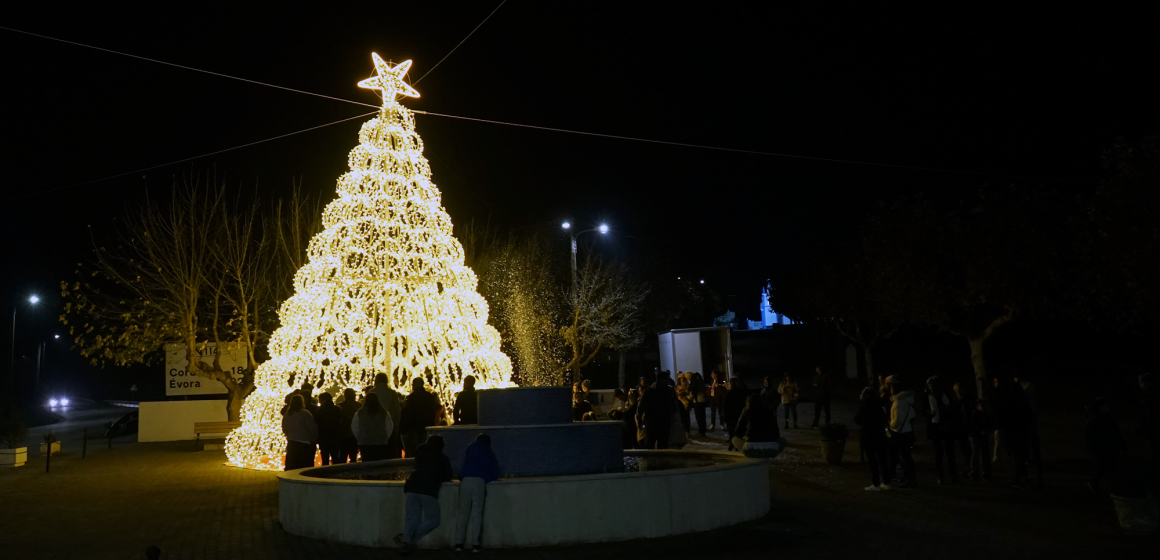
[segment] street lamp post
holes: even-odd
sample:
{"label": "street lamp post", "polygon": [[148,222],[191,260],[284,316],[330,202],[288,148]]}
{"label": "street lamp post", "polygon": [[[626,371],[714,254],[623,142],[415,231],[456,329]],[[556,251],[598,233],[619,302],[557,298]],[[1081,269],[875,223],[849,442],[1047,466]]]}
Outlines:
{"label": "street lamp post", "polygon": [[[12,327],[10,347],[10,357],[9,372],[7,388],[7,414],[11,417],[13,414],[14,397],[13,392],[14,366],[16,323],[16,317],[17,305],[13,306]],[[28,299],[30,304],[35,305],[40,301],[38,296],[34,295]]]}
{"label": "street lamp post", "polygon": [[578,250],[577,238],[581,235],[588,232],[597,231],[602,234],[607,234],[609,230],[609,226],[605,224],[601,224],[596,228],[575,232],[572,229],[572,224],[566,221],[562,223],[562,228],[570,232],[571,244],[571,269],[572,289],[573,293],[576,293],[578,281],[577,276],[577,248]]}

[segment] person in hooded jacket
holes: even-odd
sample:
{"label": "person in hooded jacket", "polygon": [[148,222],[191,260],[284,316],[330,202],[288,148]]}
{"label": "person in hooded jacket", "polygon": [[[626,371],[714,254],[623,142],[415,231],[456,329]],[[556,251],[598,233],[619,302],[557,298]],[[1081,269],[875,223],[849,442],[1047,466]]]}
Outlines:
{"label": "person in hooded jacket", "polygon": [[341,453],[341,449],[343,434],[343,417],[342,410],[333,403],[333,398],[330,393],[324,392],[318,396],[319,405],[315,417],[319,432],[318,445],[321,457],[321,465],[340,464],[346,462]]}
{"label": "person in hooded jacket", "polygon": [[362,407],[355,415],[352,421],[351,428],[357,439],[363,461],[370,461],[385,460],[389,458],[388,450],[390,437],[395,428],[388,412],[381,404],[377,393],[372,392],[367,395],[366,400]]}
{"label": "person in hooded jacket", "polygon": [[437,528],[441,521],[441,513],[438,498],[442,483],[452,481],[453,471],[449,460],[443,452],[445,444],[443,438],[437,435],[431,435],[425,443],[417,447],[414,454],[414,471],[409,475],[404,484],[405,510],[404,532],[395,536],[393,540],[399,548],[399,554],[408,554],[416,542]]}
{"label": "person in hooded jacket", "polygon": [[288,471],[313,466],[318,432],[318,428],[312,414],[306,409],[304,398],[299,394],[294,394],[282,420],[282,428],[287,440],[284,469]]}
{"label": "person in hooded jacket", "polygon": [[907,390],[902,390],[900,384],[891,382],[891,408],[889,430],[889,435],[892,447],[896,450],[902,465],[903,474],[898,484],[899,487],[910,488],[917,486],[915,467],[911,451],[914,442],[913,423],[918,412],[915,407],[915,395],[913,391]]}
{"label": "person in hooded jacket", "polygon": [[872,485],[864,488],[868,491],[881,491],[890,489],[892,469],[888,463],[886,448],[888,443],[886,435],[886,416],[881,404],[878,393],[875,389],[868,387],[862,391],[859,407],[853,420],[860,426],[860,444],[865,453],[871,472]]}
{"label": "person in hooded jacket", "polygon": [[419,446],[427,440],[426,428],[435,424],[441,405],[437,396],[427,391],[423,377],[416,377],[412,382],[412,391],[403,404],[398,428],[401,433],[402,442],[408,458],[413,456]]}
{"label": "person in hooded jacket", "polygon": [[470,521],[475,530],[471,532],[473,552],[481,552],[482,519],[486,496],[486,484],[499,479],[501,472],[497,459],[491,447],[491,438],[486,434],[480,433],[466,449],[461,473],[459,503],[456,527],[455,551],[460,552],[467,546],[466,537]]}

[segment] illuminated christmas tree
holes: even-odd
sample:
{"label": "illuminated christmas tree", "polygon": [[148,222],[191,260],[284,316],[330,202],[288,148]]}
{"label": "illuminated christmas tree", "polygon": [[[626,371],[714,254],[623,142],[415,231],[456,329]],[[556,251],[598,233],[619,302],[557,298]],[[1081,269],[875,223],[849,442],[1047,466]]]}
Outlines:
{"label": "illuminated christmas tree", "polygon": [[479,389],[510,386],[511,363],[500,350],[500,334],[488,324],[488,304],[477,291],[477,276],[464,263],[463,247],[452,235],[452,222],[443,207],[414,124],[414,114],[396,101],[398,95],[418,97],[418,93],[402,80],[412,61],[391,67],[376,54],[372,54],[378,76],[360,82],[358,86],[382,91],[383,105],[378,116],[362,126],[359,145],[349,155],[350,170],[338,179],[337,198],[324,208],[323,229],[309,244],[307,264],[295,274],[295,294],[279,308],[281,326],[271,337],[268,360],[255,371],[255,388],[241,408],[242,426],[229,435],[225,449],[232,465],[280,470],[286,442],[281,432],[280,410],[293,385],[308,381],[320,389],[365,388],[378,373],[386,373],[396,389],[408,394],[412,379],[421,376],[446,405],[451,403],[465,375],[475,375]]}

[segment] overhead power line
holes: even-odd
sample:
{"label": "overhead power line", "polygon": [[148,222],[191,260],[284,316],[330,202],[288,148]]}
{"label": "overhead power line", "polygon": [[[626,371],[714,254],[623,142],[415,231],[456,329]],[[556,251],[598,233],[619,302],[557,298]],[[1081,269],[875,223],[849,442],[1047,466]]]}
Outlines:
{"label": "overhead power line", "polygon": [[102,182],[108,180],[190,161],[264,143],[311,131],[369,116],[379,111],[373,111],[366,113],[297,131],[276,136],[240,145],[195,156],[181,159],[126,172],[46,190],[21,195],[0,200],[0,202],[4,202],[52,193],[85,185]]}
{"label": "overhead power line", "polygon": [[[884,168],[912,170],[941,173],[1056,182],[1081,182],[1076,180],[1058,179],[1019,175],[950,169],[802,155],[678,142],[540,126],[414,110],[417,114],[554,132],[689,148],[774,157]],[[362,106],[379,108],[377,105],[306,91],[168,62],[11,28],[0,26],[1,29],[45,39],[198,72],[264,86]],[[178,163],[242,148],[343,122],[336,122],[274,137],[268,139],[170,163]],[[507,0],[503,0],[489,15],[434,66],[415,82],[417,84],[454,52],[484,24]],[[60,188],[64,189],[138,172],[139,170]],[[21,196],[16,198],[51,192],[51,190]]]}

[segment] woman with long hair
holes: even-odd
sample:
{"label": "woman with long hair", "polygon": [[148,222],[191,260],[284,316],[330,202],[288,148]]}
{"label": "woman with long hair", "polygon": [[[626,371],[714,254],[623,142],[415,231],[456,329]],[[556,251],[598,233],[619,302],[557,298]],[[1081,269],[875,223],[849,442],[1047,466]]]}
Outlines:
{"label": "woman with long hair", "polygon": [[287,443],[284,470],[288,471],[313,466],[318,435],[318,425],[309,411],[305,409],[305,400],[301,394],[293,394],[282,421],[282,429],[287,438]]}
{"label": "woman with long hair", "polygon": [[369,461],[384,460],[388,458],[388,445],[390,436],[394,429],[392,419],[383,406],[377,393],[371,392],[366,395],[366,400],[363,406],[354,416],[351,426],[353,432],[357,440],[363,461]]}

